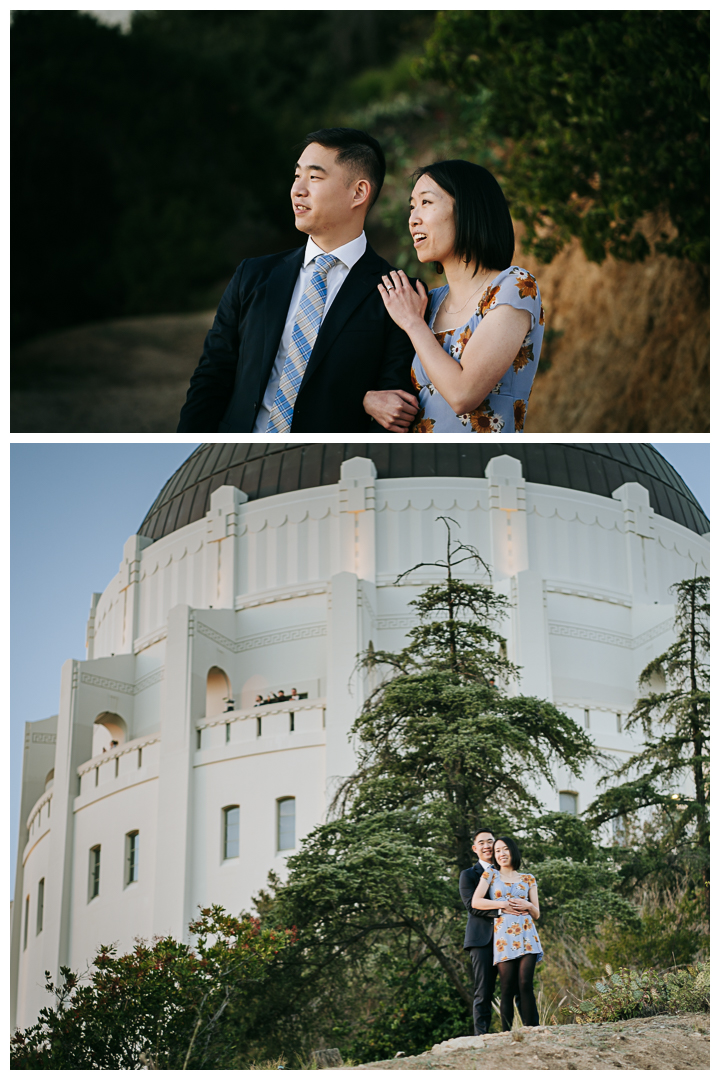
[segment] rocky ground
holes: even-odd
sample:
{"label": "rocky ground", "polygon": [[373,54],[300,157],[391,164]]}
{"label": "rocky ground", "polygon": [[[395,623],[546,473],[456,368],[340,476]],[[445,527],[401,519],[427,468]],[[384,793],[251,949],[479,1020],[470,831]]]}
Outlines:
{"label": "rocky ground", "polygon": [[679,1016],[662,1016],[599,1024],[552,1026],[520,1029],[509,1033],[451,1039],[418,1056],[398,1058],[355,1066],[356,1070],[394,1069],[409,1070],[473,1070],[477,1069],[506,1070],[536,1069],[541,1070],[709,1070],[709,1016],[705,1014],[687,1014]]}

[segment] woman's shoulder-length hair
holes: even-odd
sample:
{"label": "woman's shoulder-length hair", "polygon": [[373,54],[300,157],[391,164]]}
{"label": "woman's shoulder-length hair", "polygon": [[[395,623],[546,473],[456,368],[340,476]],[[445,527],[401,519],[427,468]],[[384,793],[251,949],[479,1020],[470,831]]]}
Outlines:
{"label": "woman's shoulder-length hair", "polygon": [[428,175],[454,199],[455,234],[455,253],[469,264],[474,264],[474,274],[482,267],[504,269],[512,265],[515,243],[512,221],[507,202],[498,181],[485,167],[460,159],[436,162],[416,169],[412,177],[413,187],[422,175]]}
{"label": "woman's shoulder-length hair", "polygon": [[512,867],[514,871],[518,871],[522,863],[521,852],[515,840],[506,836],[496,836],[493,846],[493,865],[499,869],[499,865],[496,861],[494,851],[495,845],[498,841],[502,841],[506,846],[510,852],[512,863]]}

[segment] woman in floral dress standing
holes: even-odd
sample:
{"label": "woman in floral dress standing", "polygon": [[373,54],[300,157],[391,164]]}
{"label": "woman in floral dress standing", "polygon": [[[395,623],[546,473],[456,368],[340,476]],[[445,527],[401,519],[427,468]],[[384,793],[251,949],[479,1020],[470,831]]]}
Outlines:
{"label": "woman in floral dress standing", "polygon": [[459,159],[430,164],[416,171],[409,226],[419,261],[436,263],[449,282],[428,295],[420,281],[414,289],[402,271],[392,271],[378,287],[391,317],[409,336],[416,350],[411,373],[420,406],[409,430],[413,432],[448,432],[471,433],[523,432],[529,396],[538,365],[544,329],[544,315],[536,279],[524,268],[513,264],[514,232],[506,200],[495,178],[485,168]]}
{"label": "woman in floral dress standing", "polygon": [[534,967],[542,960],[543,952],[534,922],[539,916],[537,885],[533,875],[520,875],[521,853],[515,841],[508,837],[497,837],[494,844],[493,859],[495,867],[484,871],[472,899],[472,907],[479,909],[497,909],[502,912],[495,920],[493,943],[493,959],[498,968],[501,986],[501,1018],[503,1031],[511,1030],[513,1022],[515,997],[519,995],[521,1016],[524,1026],[538,1026],[539,1018],[533,989]]}

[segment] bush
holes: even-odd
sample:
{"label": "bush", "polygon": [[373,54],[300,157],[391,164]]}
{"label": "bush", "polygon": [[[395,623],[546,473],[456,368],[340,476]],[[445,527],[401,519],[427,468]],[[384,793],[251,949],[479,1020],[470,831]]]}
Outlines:
{"label": "bush", "polygon": [[639,971],[623,968],[616,972],[607,964],[608,979],[601,979],[595,983],[596,996],[570,1008],[578,1023],[597,1023],[664,1014],[709,1011],[710,987],[708,963],[662,974],[651,970]]}

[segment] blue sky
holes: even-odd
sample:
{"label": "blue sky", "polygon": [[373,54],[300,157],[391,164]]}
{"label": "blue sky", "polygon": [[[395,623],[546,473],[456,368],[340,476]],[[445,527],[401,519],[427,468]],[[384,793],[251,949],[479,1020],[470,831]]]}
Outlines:
{"label": "blue sky", "polygon": [[[68,657],[82,659],[85,655],[85,630],[92,592],[103,590],[118,570],[124,541],[136,531],[163,484],[195,448],[196,443],[64,444],[14,444],[11,449],[11,753],[12,865],[14,873],[24,723],[55,714],[57,707],[61,666]],[[709,516],[709,447],[707,443],[679,444],[654,444],[681,475]]]}

